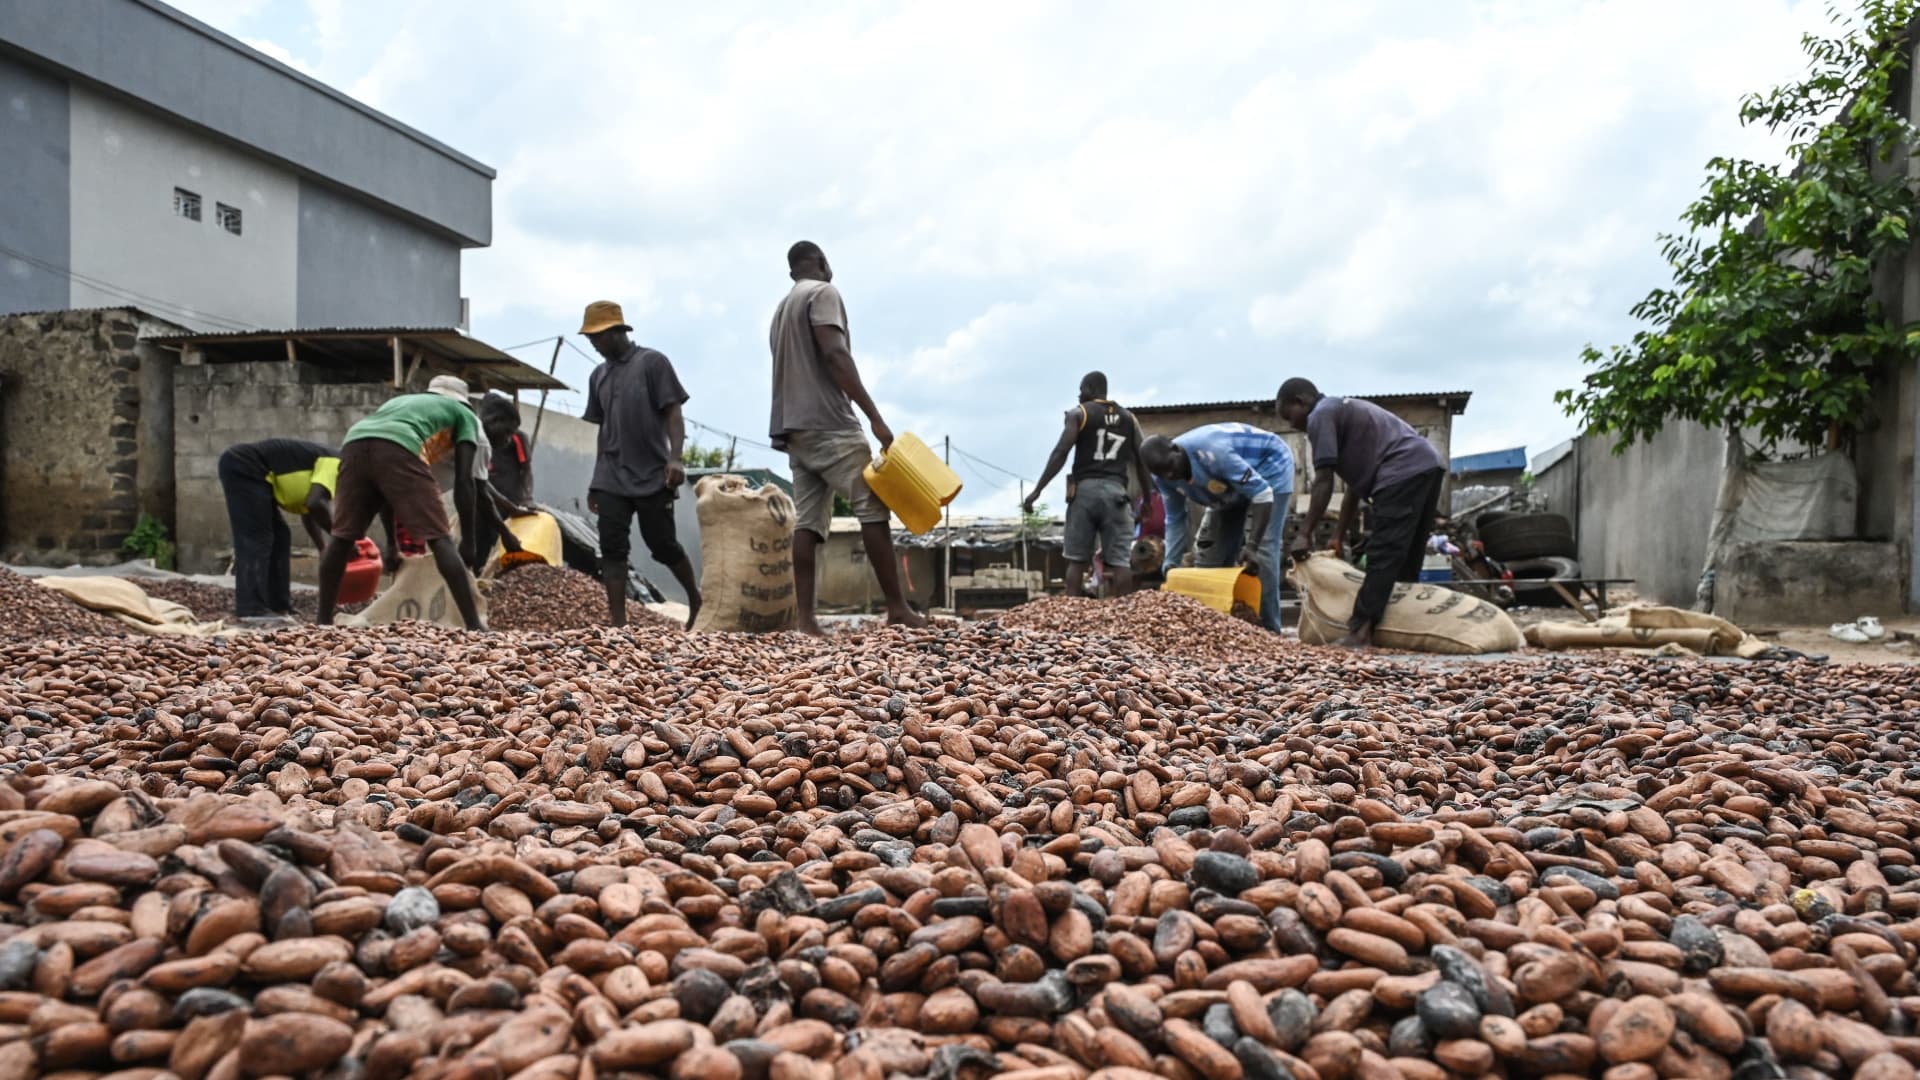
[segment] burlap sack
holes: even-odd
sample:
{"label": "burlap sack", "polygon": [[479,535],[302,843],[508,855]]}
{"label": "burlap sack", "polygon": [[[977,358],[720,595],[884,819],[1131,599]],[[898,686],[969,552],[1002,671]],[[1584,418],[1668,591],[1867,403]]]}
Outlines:
{"label": "burlap sack", "polygon": [[1591,623],[1572,624],[1544,623],[1529,628],[1526,635],[1530,645],[1553,650],[1588,648],[1654,649],[1675,645],[1695,655],[1751,658],[1768,651],[1769,646],[1732,623],[1715,616],[1668,607],[1649,605],[1616,610]]}
{"label": "burlap sack", "polygon": [[791,549],[795,511],[791,498],[771,483],[755,488],[737,474],[702,477],[695,485],[696,508],[701,534],[701,582],[702,606],[693,629],[697,631],[740,631],[760,633],[793,629],[796,617]]}
{"label": "burlap sack", "polygon": [[[1512,651],[1525,644],[1520,631],[1505,612],[1489,602],[1431,583],[1397,583],[1381,623],[1374,628],[1373,642],[1382,647],[1441,654],[1473,654]],[[1364,573],[1332,555],[1316,554],[1291,570],[1295,585],[1304,592],[1299,632],[1302,643],[1330,644],[1345,636]]]}
{"label": "burlap sack", "polygon": [[[346,625],[382,625],[404,620],[422,620],[456,628],[464,626],[460,613],[432,556],[405,557],[389,584],[360,614],[339,616],[337,621]],[[473,588],[477,610],[484,624],[488,613],[487,600],[475,584]]]}
{"label": "burlap sack", "polygon": [[138,585],[126,580],[112,577],[84,577],[50,576],[36,580],[39,585],[66,596],[82,606],[107,615],[140,632],[157,635],[212,636],[221,632],[225,625],[220,621],[201,623],[190,609],[176,603],[147,595]]}

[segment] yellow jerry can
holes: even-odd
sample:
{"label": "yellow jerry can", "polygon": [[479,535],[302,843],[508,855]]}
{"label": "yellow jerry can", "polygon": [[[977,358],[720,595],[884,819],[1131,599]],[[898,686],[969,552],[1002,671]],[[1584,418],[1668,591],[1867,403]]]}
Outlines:
{"label": "yellow jerry can", "polygon": [[1178,568],[1167,572],[1164,583],[1165,590],[1189,596],[1224,614],[1231,614],[1235,603],[1239,602],[1256,612],[1260,610],[1261,585],[1258,577],[1237,566],[1221,568]]}
{"label": "yellow jerry can", "polygon": [[520,553],[505,553],[503,547],[496,547],[496,555],[503,566],[540,562],[555,566],[562,565],[562,541],[560,528],[555,518],[545,512],[511,517],[504,524],[522,546]]}
{"label": "yellow jerry can", "polygon": [[897,436],[891,446],[863,470],[865,480],[878,498],[916,535],[925,534],[938,524],[942,509],[958,495],[962,487],[961,479],[916,436],[908,431]]}

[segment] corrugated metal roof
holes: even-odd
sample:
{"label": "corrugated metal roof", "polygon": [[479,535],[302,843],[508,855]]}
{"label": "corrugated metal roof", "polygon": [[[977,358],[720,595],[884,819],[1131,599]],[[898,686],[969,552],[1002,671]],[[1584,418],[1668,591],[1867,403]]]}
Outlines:
{"label": "corrugated metal roof", "polygon": [[1525,446],[1454,457],[1451,464],[1451,471],[1456,475],[1478,472],[1486,472],[1527,468],[1527,461]]}
{"label": "corrugated metal roof", "polygon": [[[1274,398],[1131,406],[1127,406],[1134,414],[1159,414],[1212,409],[1246,409],[1274,411]],[[1458,415],[1464,412],[1472,391],[1456,391],[1349,395],[1377,403],[1407,401],[1451,403],[1453,414]]]}
{"label": "corrugated metal roof", "polygon": [[328,327],[279,330],[251,330],[154,336],[144,339],[158,345],[200,348],[209,352],[209,360],[267,361],[284,360],[287,341],[303,350],[300,359],[323,364],[329,359],[377,362],[390,355],[392,339],[416,351],[425,351],[459,369],[463,375],[480,375],[491,388],[570,390],[562,381],[484,342],[449,327]]}
{"label": "corrugated metal roof", "polygon": [[1576,443],[1572,438],[1542,452],[1531,461],[1530,469],[1537,477],[1543,474],[1550,468],[1573,453]]}

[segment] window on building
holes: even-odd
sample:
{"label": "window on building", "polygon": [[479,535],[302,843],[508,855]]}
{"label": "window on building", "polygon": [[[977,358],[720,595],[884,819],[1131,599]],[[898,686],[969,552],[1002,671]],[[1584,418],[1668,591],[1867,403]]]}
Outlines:
{"label": "window on building", "polygon": [[242,212],[239,208],[217,203],[217,221],[221,228],[237,236],[242,234]]}
{"label": "window on building", "polygon": [[176,187],[174,191],[173,207],[176,215],[192,221],[200,221],[202,217],[201,199],[198,194]]}

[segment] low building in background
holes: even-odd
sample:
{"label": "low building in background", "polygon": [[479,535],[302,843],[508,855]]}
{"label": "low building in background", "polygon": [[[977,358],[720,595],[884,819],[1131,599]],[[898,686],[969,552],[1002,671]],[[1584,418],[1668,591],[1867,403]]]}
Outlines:
{"label": "low building in background", "polygon": [[398,392],[422,390],[436,374],[458,375],[477,392],[566,389],[557,379],[450,327],[196,333],[134,307],[0,316],[0,431],[0,553],[7,561],[109,563],[124,557],[120,545],[143,513],[166,526],[176,542],[179,568],[194,572],[223,572],[230,546],[229,526],[217,473],[218,458],[228,446],[269,437],[295,437],[337,447],[348,428]]}
{"label": "low building in background", "polygon": [[1528,472],[1527,449],[1523,446],[1507,449],[1453,457],[1450,463],[1451,478],[1456,486],[1509,487],[1519,483]]}
{"label": "low building in background", "polygon": [[[1278,416],[1273,398],[1249,400],[1129,406],[1146,434],[1176,436],[1201,425],[1238,421],[1279,434],[1287,441],[1296,462],[1294,517],[1305,512],[1311,477],[1311,460],[1305,433],[1295,429]],[[1471,391],[1352,395],[1370,401],[1404,420],[1437,448],[1444,460],[1450,460],[1453,418],[1464,414],[1471,397]],[[1322,388],[1326,394],[1336,390]]]}

